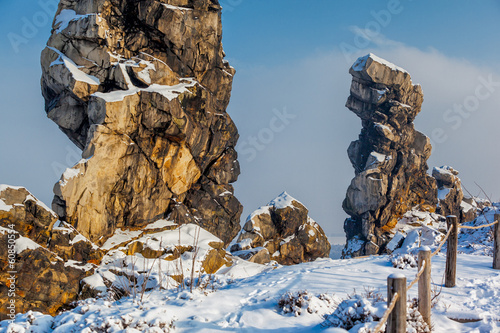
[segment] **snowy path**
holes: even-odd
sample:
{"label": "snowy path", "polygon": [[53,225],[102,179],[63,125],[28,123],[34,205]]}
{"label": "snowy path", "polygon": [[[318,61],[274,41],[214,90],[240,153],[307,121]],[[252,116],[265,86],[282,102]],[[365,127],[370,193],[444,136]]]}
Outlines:
{"label": "snowy path", "polygon": [[[400,270],[392,267],[386,256],[361,259],[341,260],[319,260],[315,262],[281,268],[239,281],[198,300],[194,305],[190,306],[189,312],[197,314],[177,320],[176,325],[180,332],[196,331],[201,332],[222,332],[227,331],[250,332],[272,332],[285,331],[290,332],[321,331],[319,325],[323,320],[319,314],[308,314],[297,317],[279,314],[276,309],[277,300],[284,292],[306,290],[314,294],[333,293],[338,297],[343,298],[348,294],[352,294],[355,287],[358,293],[367,288],[374,288],[385,296],[386,292],[386,277],[393,272],[403,272],[410,282],[416,273],[416,269]],[[436,332],[448,332],[452,327],[455,332],[470,332],[473,327],[480,327],[482,323],[459,324],[449,320],[445,317],[465,319],[500,319],[500,303],[498,298],[500,283],[500,271],[494,271],[491,267],[492,261],[491,257],[467,255],[459,255],[457,271],[457,288],[442,288],[439,304],[433,311]],[[446,257],[442,254],[433,258],[433,267],[432,278],[434,286],[441,287]],[[410,297],[416,297],[417,286],[408,292]],[[486,324],[484,332],[490,332],[491,324]]]}

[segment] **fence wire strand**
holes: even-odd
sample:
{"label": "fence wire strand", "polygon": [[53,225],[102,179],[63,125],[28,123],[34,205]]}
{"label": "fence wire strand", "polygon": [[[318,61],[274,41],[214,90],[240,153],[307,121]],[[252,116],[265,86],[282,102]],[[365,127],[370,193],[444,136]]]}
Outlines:
{"label": "fence wire strand", "polygon": [[475,226],[466,226],[460,225],[459,228],[462,229],[479,229],[492,226],[499,223],[497,222],[499,221],[495,221],[495,222],[485,225]]}
{"label": "fence wire strand", "polygon": [[407,291],[409,290],[416,284],[423,273],[427,263],[426,263],[425,259],[422,264],[422,266],[418,273],[417,273],[415,278],[407,287]]}
{"label": "fence wire strand", "polygon": [[432,253],[431,257],[432,257],[439,253],[442,247],[447,240],[452,231],[454,226],[452,225],[451,225],[445,237],[442,241],[437,249]]}
{"label": "fence wire strand", "polygon": [[379,323],[375,328],[374,332],[377,333],[381,332],[383,326],[386,322],[387,321],[390,314],[394,308],[396,303],[399,298],[399,294],[396,292],[393,296],[393,297],[389,306],[385,312]]}

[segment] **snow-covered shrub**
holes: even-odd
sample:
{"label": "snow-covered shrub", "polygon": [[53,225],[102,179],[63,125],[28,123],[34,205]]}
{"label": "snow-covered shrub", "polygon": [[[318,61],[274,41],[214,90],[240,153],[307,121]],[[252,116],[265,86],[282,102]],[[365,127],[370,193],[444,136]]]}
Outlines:
{"label": "snow-covered shrub", "polygon": [[299,291],[297,292],[288,292],[282,295],[278,300],[278,309],[284,314],[292,313],[297,316],[307,313],[311,314],[316,313],[324,313],[330,311],[336,304],[333,296],[326,294],[321,294],[316,296],[306,291]]}
{"label": "snow-covered shrub", "polygon": [[[334,313],[329,315],[325,316],[325,320],[322,325],[329,327],[339,327],[348,330],[353,329],[359,333],[373,333],[373,330],[383,316],[387,308],[387,303],[381,294],[367,288],[363,294],[359,294],[349,295],[347,299],[343,300],[338,306]],[[418,311],[418,301],[415,299],[407,303],[407,333],[430,333],[431,330]]]}
{"label": "snow-covered shrub", "polygon": [[430,333],[431,329],[425,321],[424,321],[422,316],[418,310],[418,300],[415,298],[408,302],[407,309],[407,326],[406,333]]}
{"label": "snow-covered shrub", "polygon": [[29,311],[25,314],[18,314],[13,323],[3,322],[8,325],[1,327],[0,331],[8,333],[37,333],[52,332],[56,327],[58,332],[106,333],[111,332],[134,332],[157,333],[170,333],[174,328],[174,320],[171,315],[165,315],[159,316],[155,309],[149,310],[134,307],[131,302],[122,306],[111,306],[110,302],[88,299],[90,300],[80,301],[80,305],[72,311],[65,312],[56,317],[36,312]]}
{"label": "snow-covered shrub", "polygon": [[339,304],[336,310],[332,314],[325,316],[325,320],[322,326],[335,327],[339,327],[348,330],[357,325],[370,322],[379,321],[383,315],[387,305],[381,294],[377,293],[372,290],[368,290],[362,295],[355,294],[349,296]]}
{"label": "snow-covered shrub", "polygon": [[414,268],[418,266],[417,263],[417,256],[410,254],[396,254],[389,257],[393,266],[393,267],[397,268],[402,269]]}
{"label": "snow-covered shrub", "polygon": [[[489,256],[493,256],[493,231],[494,227],[485,227],[487,228],[473,229],[461,229],[459,234],[458,249],[458,253],[462,253]],[[473,226],[475,227],[488,224],[494,221],[494,215],[500,212],[498,205],[496,202],[493,207],[486,207],[479,211],[479,214],[475,220],[471,222],[463,223],[467,226]]]}

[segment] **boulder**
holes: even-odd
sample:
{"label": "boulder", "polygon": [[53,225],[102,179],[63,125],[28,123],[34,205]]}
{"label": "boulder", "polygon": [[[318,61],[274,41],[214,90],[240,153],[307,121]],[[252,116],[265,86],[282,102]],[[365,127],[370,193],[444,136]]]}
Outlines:
{"label": "boulder", "polygon": [[47,115],[82,151],[82,160],[64,173],[54,188],[53,210],[66,222],[91,241],[102,244],[119,229],[138,229],[165,217],[178,223],[195,223],[216,234],[226,245],[239,233],[242,208],[230,184],[237,180],[240,171],[235,148],[239,135],[235,125],[225,110],[229,102],[234,70],[225,60],[222,46],[221,7],[217,1],[209,0],[192,1],[154,0],[126,1],[85,0],[81,1],[61,1],[54,20],[52,33],[42,54],[42,89]]}
{"label": "boulder", "polygon": [[80,290],[80,280],[91,274],[102,257],[102,252],[92,243],[68,225],[62,225],[56,214],[40,201],[33,196],[26,188],[0,185],[0,287],[1,293],[0,306],[0,319],[7,319],[11,313],[7,306],[14,302],[14,313],[25,312],[29,310],[38,311],[54,315],[72,302],[78,299]]}
{"label": "boulder", "polygon": [[237,241],[230,249],[233,254],[247,260],[258,263],[266,263],[272,260],[284,265],[291,265],[314,260],[320,257],[329,257],[331,246],[322,228],[308,216],[308,210],[304,205],[285,192],[254,212],[249,216]]}
{"label": "boulder", "polygon": [[477,209],[477,205],[473,198],[466,200],[463,193],[461,182],[458,176],[459,172],[450,166],[433,167],[432,175],[436,180],[438,188],[438,213],[444,216],[453,215],[458,216],[460,224],[461,223],[473,221],[476,217]]}
{"label": "boulder", "polygon": [[33,196],[26,188],[4,185],[0,185],[0,226],[7,229],[9,225],[13,225],[14,230],[21,236],[32,240],[41,246],[45,246],[51,238],[51,231],[58,219],[57,215],[44,204]]}
{"label": "boulder", "polygon": [[363,126],[359,139],[351,143],[348,149],[348,155],[355,171],[355,176],[348,189],[342,206],[350,217],[345,220],[344,227],[347,237],[346,254],[355,256],[382,253],[394,234],[394,228],[405,212],[417,206],[422,210],[435,211],[437,203],[437,188],[435,179],[427,174],[427,160],[430,156],[432,148],[428,137],[414,129],[413,121],[422,108],[423,96],[421,87],[412,83],[410,75],[407,71],[372,54],[358,59],[349,71],[352,76],[350,95],[345,106],[360,118]]}

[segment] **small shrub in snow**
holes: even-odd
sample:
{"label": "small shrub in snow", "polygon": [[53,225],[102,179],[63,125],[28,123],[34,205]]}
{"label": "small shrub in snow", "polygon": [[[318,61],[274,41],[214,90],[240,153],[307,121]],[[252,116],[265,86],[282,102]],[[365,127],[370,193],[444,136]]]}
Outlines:
{"label": "small shrub in snow", "polygon": [[293,313],[296,317],[297,316],[307,313],[312,314],[314,313],[325,312],[329,309],[336,304],[332,296],[327,294],[323,294],[316,296],[306,291],[294,292],[296,293],[288,292],[282,295],[278,300],[278,307],[283,314]]}
{"label": "small shrub in snow", "polygon": [[430,333],[431,329],[428,325],[423,319],[423,318],[418,310],[418,300],[415,298],[408,302],[407,309],[407,328],[406,333]]}
{"label": "small shrub in snow", "polygon": [[325,317],[325,321],[322,326],[339,327],[348,330],[357,325],[370,322],[379,321],[383,314],[386,308],[386,302],[383,298],[382,295],[372,290],[366,290],[363,295],[351,295],[340,303],[334,313]]}
{"label": "small shrub in snow", "polygon": [[52,332],[56,327],[58,332],[106,333],[119,332],[170,333],[174,328],[174,317],[170,315],[158,315],[157,309],[150,309],[148,310],[133,306],[130,302],[125,307],[121,307],[106,301],[89,299],[81,302],[73,311],[64,312],[55,317],[37,312],[28,311],[26,314],[18,314],[12,324],[5,320],[0,327],[0,332],[13,333],[39,333]]}
{"label": "small shrub in snow", "polygon": [[[373,329],[383,316],[387,308],[387,303],[381,294],[367,288],[363,294],[359,295],[358,294],[350,295],[346,299],[341,302],[333,314],[325,316],[325,320],[322,325],[332,327],[339,327],[348,330],[354,328],[355,332],[369,333],[373,333]],[[430,333],[431,329],[424,321],[418,310],[418,301],[414,299],[407,304],[407,333]]]}
{"label": "small shrub in snow", "polygon": [[391,264],[392,262],[393,267],[397,268],[402,269],[414,268],[418,266],[417,262],[417,258],[415,255],[409,254],[398,254],[390,256]]}

